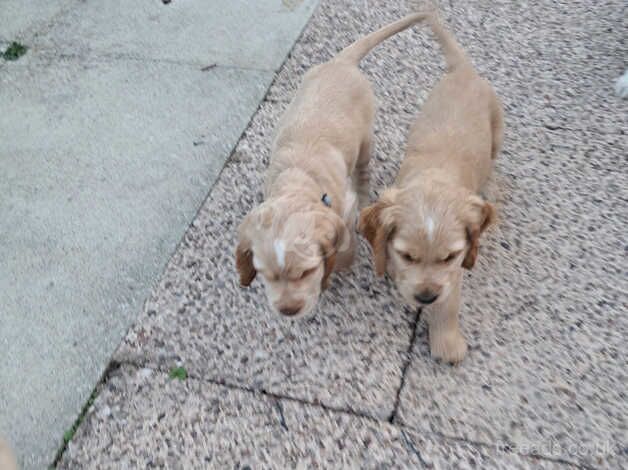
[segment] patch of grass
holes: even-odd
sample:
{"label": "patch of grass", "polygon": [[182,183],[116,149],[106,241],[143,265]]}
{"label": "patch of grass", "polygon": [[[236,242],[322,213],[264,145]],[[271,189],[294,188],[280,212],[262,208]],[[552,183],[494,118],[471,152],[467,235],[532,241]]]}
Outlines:
{"label": "patch of grass", "polygon": [[169,375],[170,379],[177,379],[182,381],[186,379],[187,379],[188,375],[187,370],[183,367],[176,367],[171,369]]}
{"label": "patch of grass", "polygon": [[64,444],[68,444],[72,439],[73,438],[77,428],[73,425],[72,428],[71,428],[64,432],[63,437]]}
{"label": "patch of grass", "polygon": [[14,41],[9,46],[2,55],[3,59],[10,61],[14,61],[18,59],[28,51],[28,47],[24,45]]}

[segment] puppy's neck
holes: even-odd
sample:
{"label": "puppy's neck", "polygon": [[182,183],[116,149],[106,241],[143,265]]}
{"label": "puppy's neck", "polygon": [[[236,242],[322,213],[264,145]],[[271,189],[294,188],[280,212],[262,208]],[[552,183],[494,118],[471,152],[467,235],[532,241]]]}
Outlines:
{"label": "puppy's neck", "polygon": [[320,184],[310,175],[302,169],[298,168],[289,168],[279,173],[268,190],[267,197],[269,198],[290,195],[298,195],[305,200],[313,201],[320,200],[324,192]]}
{"label": "puppy's neck", "polygon": [[492,169],[492,161],[486,161],[473,153],[467,153],[463,150],[447,151],[436,149],[414,149],[409,149],[402,163],[397,179],[397,185],[405,185],[407,181],[418,179],[433,180],[455,186],[462,187],[477,193],[485,183],[489,176]]}
{"label": "puppy's neck", "polygon": [[401,175],[397,182],[397,186],[401,188],[428,183],[440,185],[444,187],[452,185],[455,186],[463,186],[462,177],[454,171],[446,170],[439,168],[417,168],[402,175]]}
{"label": "puppy's neck", "polygon": [[292,195],[303,201],[320,203],[324,195],[331,204],[324,204],[340,215],[344,206],[344,197],[347,190],[347,168],[342,153],[326,144],[321,144],[316,146],[300,147],[291,146],[277,150],[273,156],[266,176],[265,187],[265,193],[266,199],[286,195]]}

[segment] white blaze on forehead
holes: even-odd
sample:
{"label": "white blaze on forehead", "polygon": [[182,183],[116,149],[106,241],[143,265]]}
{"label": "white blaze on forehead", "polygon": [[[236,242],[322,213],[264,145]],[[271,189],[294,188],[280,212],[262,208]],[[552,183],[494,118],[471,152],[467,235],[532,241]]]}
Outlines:
{"label": "white blaze on forehead", "polygon": [[427,216],[425,220],[425,229],[427,237],[429,241],[432,241],[434,237],[435,223],[432,217],[428,216]]}
{"label": "white blaze on forehead", "polygon": [[283,240],[275,240],[273,244],[277,260],[278,265],[281,269],[285,268],[285,244]]}

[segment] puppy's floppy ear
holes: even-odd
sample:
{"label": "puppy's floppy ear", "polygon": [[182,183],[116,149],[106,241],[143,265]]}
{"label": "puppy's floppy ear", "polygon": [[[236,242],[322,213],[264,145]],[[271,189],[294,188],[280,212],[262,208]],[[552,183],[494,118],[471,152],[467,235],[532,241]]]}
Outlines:
{"label": "puppy's floppy ear", "polygon": [[492,224],[495,218],[495,210],[492,205],[476,195],[469,196],[467,207],[465,210],[465,220],[468,246],[462,266],[467,269],[471,269],[475,264],[479,250],[479,239],[481,234],[488,226]]}
{"label": "puppy's floppy ear", "polygon": [[329,278],[334,269],[336,261],[336,255],[338,251],[346,250],[347,246],[350,241],[350,236],[343,220],[334,213],[326,211],[317,218],[316,230],[321,249],[322,255],[324,258],[324,272],[321,284],[323,290],[327,288],[329,284]]}
{"label": "puppy's floppy ear", "polygon": [[394,222],[391,214],[386,216],[385,210],[393,206],[397,191],[389,190],[374,204],[363,209],[360,214],[359,226],[359,230],[368,241],[372,248],[374,259],[376,274],[380,276],[386,272],[387,260],[387,242],[394,230]]}
{"label": "puppy's floppy ear", "polygon": [[243,286],[249,286],[256,276],[257,272],[253,264],[253,254],[251,248],[251,240],[250,235],[252,214],[248,214],[239,227],[239,240],[237,245],[235,254],[236,268],[239,274],[240,280],[240,284]]}

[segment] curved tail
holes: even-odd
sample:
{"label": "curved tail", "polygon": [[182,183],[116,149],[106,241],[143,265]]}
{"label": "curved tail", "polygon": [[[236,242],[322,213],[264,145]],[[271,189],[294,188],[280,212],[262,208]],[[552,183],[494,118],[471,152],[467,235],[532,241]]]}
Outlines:
{"label": "curved tail", "polygon": [[375,47],[380,43],[391,36],[417,23],[425,20],[433,16],[431,12],[417,13],[411,14],[372,33],[358,40],[341,51],[336,57],[336,59],[350,62],[356,65]]}
{"label": "curved tail", "polygon": [[430,15],[428,22],[433,33],[440,45],[444,55],[448,71],[452,71],[461,65],[470,63],[468,57],[451,32],[447,30],[437,15]]}

